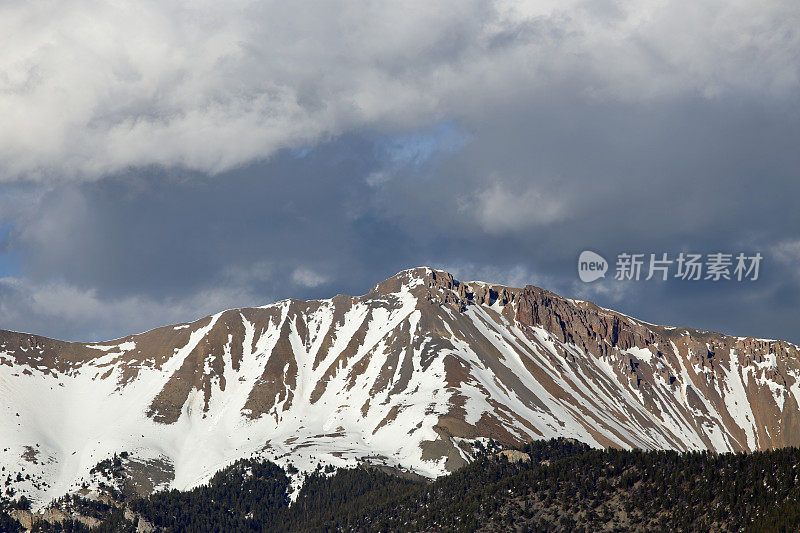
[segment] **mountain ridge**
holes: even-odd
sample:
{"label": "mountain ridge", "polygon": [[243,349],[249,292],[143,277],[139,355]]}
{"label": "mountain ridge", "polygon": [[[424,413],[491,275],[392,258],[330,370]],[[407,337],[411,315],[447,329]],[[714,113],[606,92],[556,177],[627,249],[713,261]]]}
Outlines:
{"label": "mountain ridge", "polygon": [[[40,339],[78,345],[104,345],[147,334],[151,332],[165,328],[190,325],[208,319],[214,315],[231,311],[237,311],[249,309],[261,309],[287,302],[299,302],[304,303],[329,300],[339,297],[356,298],[360,297],[343,293],[339,293],[332,297],[326,298],[300,299],[291,297],[280,299],[264,305],[227,308],[208,315],[201,316],[193,320],[162,325],[138,332],[128,334],[116,338],[86,341],[74,340],[68,341],[29,331],[23,331],[4,329],[0,328],[0,333],[35,337]],[[602,306],[589,299],[564,297],[557,293],[536,285],[526,284],[525,287],[531,287],[577,304],[587,304],[600,310],[616,314],[650,326],[684,329],[701,333],[708,333],[732,338],[784,343],[794,346],[800,346],[788,340],[751,336],[739,336],[727,333],[673,324],[666,325],[647,321],[611,308]],[[455,276],[446,270],[421,265],[401,270],[394,275],[383,281],[388,281],[398,276],[422,270],[427,270]],[[458,281],[467,285],[476,284],[520,290],[524,289],[501,283],[494,283],[476,279],[467,281]],[[371,287],[370,291],[375,290],[381,282]],[[359,295],[366,296],[370,292]]]}
{"label": "mountain ridge", "polygon": [[[230,309],[196,320],[97,343],[69,343],[24,333],[0,332],[0,428],[0,464],[6,467],[11,487],[40,505],[67,492],[95,488],[91,467],[122,449],[137,457],[150,491],[162,487],[188,488],[203,482],[222,466],[240,457],[261,456],[308,471],[319,463],[345,467],[367,462],[435,477],[463,466],[473,458],[475,444],[490,438],[510,446],[541,438],[572,437],[596,447],[731,451],[745,451],[800,444],[800,351],[793,343],[732,336],[688,328],[650,324],[583,300],[569,299],[531,285],[519,289],[485,282],[461,282],[445,271],[422,267],[400,271],[361,296],[338,295],[325,301],[287,299],[261,307]],[[34,473],[31,480],[16,481],[12,472]]]}

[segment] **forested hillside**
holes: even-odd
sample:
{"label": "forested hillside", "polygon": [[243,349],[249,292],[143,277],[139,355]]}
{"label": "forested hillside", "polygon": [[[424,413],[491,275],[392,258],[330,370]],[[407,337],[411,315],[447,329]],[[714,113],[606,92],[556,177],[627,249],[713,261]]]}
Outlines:
{"label": "forested hillside", "polygon": [[[60,501],[61,508],[103,519],[94,530],[78,520],[52,524],[41,521],[34,526],[35,531],[134,531],[140,519],[165,532],[190,531],[466,531],[661,531],[665,530],[770,531],[795,530],[800,523],[799,449],[791,448],[748,454],[725,454],[596,450],[570,439],[532,442],[519,453],[486,452],[471,465],[433,482],[408,479],[372,468],[337,470],[319,468],[307,478],[290,506],[291,484],[286,472],[270,462],[242,460],[215,475],[209,483],[188,492],[171,491],[158,493],[148,498],[91,503],[77,496]],[[13,531],[14,523],[6,512],[21,503],[7,499],[0,523],[2,531]]]}

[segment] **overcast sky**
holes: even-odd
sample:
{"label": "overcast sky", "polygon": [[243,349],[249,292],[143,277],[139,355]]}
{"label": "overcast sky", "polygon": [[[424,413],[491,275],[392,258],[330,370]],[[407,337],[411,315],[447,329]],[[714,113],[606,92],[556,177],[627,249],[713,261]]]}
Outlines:
{"label": "overcast sky", "polygon": [[[566,296],[585,298],[651,322],[690,326],[733,334],[800,341],[800,4],[796,0],[714,1],[354,2],[142,1],[133,3],[78,1],[0,2],[0,327],[73,340],[112,338],[234,307],[261,305],[288,297],[309,299],[360,293],[399,270],[425,264],[449,270],[459,278],[544,287]],[[596,250],[613,264],[618,253],[761,253],[764,257],[757,281],[614,281],[613,274],[588,285],[578,280],[575,261],[583,249]]]}

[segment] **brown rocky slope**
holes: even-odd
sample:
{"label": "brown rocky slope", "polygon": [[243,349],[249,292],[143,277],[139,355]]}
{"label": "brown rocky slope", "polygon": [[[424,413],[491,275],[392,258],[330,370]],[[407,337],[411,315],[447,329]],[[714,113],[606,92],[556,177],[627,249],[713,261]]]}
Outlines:
{"label": "brown rocky slope", "polygon": [[448,273],[424,267],[401,272],[359,297],[340,295],[329,300],[309,301],[287,300],[260,308],[229,310],[200,320],[97,344],[67,343],[27,334],[0,331],[0,459],[13,489],[32,498],[37,505],[93,482],[90,471],[97,462],[123,450],[144,464],[159,464],[160,486],[184,488],[196,485],[237,457],[259,455],[310,470],[320,462],[342,466],[365,462],[406,469],[427,476],[437,476],[470,461],[474,440],[491,438],[509,444],[564,435],[598,446],[679,449],[752,450],[800,444],[800,367],[798,347],[785,342],[733,337],[699,330],[652,325],[583,301],[570,300],[536,287],[512,288],[478,282],[460,282]]}

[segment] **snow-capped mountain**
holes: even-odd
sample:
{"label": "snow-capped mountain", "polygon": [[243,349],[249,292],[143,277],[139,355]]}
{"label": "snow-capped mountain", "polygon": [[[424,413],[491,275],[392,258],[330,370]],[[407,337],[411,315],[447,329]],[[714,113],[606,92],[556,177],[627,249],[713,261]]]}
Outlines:
{"label": "snow-capped mountain", "polygon": [[343,466],[366,462],[400,468],[431,477],[456,469],[472,458],[474,442],[490,438],[509,445],[554,436],[573,437],[592,445],[687,450],[753,450],[800,444],[800,349],[786,342],[732,337],[711,332],[649,324],[583,301],[569,300],[530,285],[522,289],[477,282],[459,282],[446,272],[421,267],[399,273],[358,298],[342,295],[319,301],[286,300],[262,307],[230,310],[191,323],[165,327],[113,341],[94,344],[67,343],[28,334],[0,331],[0,479],[38,505],[96,482],[92,467],[116,453],[127,452],[129,469],[139,473],[138,491],[146,492],[163,487],[188,488],[206,481],[213,473],[238,458],[258,455],[308,471],[319,463]]}

